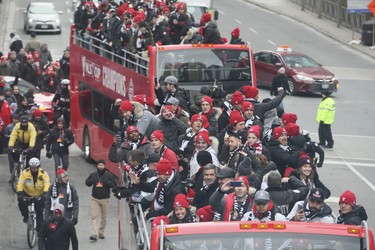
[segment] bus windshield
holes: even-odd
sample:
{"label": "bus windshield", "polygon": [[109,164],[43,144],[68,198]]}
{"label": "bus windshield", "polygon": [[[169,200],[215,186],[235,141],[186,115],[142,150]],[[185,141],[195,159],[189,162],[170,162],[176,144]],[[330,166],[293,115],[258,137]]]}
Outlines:
{"label": "bus windshield", "polygon": [[212,82],[215,80],[224,83],[230,83],[243,82],[244,80],[251,81],[251,71],[249,63],[249,51],[245,50],[208,48],[203,48],[199,49],[189,49],[169,50],[159,51],[158,56],[158,61],[157,76],[159,80],[162,80],[169,75],[173,75],[177,77],[179,82],[190,85],[199,85],[203,82]]}
{"label": "bus windshield", "polygon": [[354,237],[331,235],[284,233],[264,233],[266,232],[258,233],[252,232],[242,233],[238,233],[215,234],[183,235],[166,237],[164,240],[164,249],[173,250],[196,250],[200,249],[212,250],[225,249],[262,250],[266,249],[279,250],[322,250],[364,250],[363,238],[361,239]]}

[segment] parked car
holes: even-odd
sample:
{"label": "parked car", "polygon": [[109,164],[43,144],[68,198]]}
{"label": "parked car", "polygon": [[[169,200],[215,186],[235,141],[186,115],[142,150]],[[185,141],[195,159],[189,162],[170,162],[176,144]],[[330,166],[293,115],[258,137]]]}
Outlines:
{"label": "parked car", "polygon": [[[54,94],[42,91],[37,88],[32,84],[21,78],[18,78],[17,86],[19,87],[20,91],[23,95],[27,92],[29,88],[35,88],[34,97],[34,101],[36,105],[43,113],[48,119],[49,124],[52,124],[53,122],[54,113],[52,105],[52,100],[54,96]],[[15,81],[15,77],[9,76],[4,76],[4,78],[9,86],[13,86]]]}
{"label": "parked car", "polygon": [[277,74],[280,67],[284,67],[285,69],[291,94],[295,94],[301,92],[318,93],[323,91],[336,92],[339,86],[338,81],[333,73],[322,67],[322,65],[318,63],[304,53],[293,51],[289,46],[281,46],[275,51],[270,51],[266,50],[255,53],[254,56],[255,66],[258,86],[262,86],[271,87],[272,81]]}
{"label": "parked car", "polygon": [[33,2],[29,3],[24,13],[24,30],[26,33],[35,32],[54,32],[61,35],[61,24],[59,16],[62,12],[56,10],[54,3],[48,2]]}

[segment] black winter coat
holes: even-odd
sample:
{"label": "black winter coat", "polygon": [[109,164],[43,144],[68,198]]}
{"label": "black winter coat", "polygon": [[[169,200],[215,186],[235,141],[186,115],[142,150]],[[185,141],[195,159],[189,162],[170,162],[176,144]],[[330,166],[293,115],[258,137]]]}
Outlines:
{"label": "black winter coat", "polygon": [[35,65],[33,64],[27,63],[23,65],[21,73],[21,77],[25,80],[31,83],[35,86],[36,86],[36,70],[37,70]]}
{"label": "black winter coat", "polygon": [[251,101],[253,103],[254,107],[254,115],[258,116],[261,121],[264,122],[264,116],[266,112],[270,110],[279,106],[286,94],[287,93],[283,90],[279,92],[278,95],[269,102],[263,103],[261,103],[252,99],[248,100]]}
{"label": "black winter coat", "polygon": [[210,185],[208,189],[206,191],[203,187],[203,177],[204,176],[200,175],[199,179],[196,183],[196,185],[194,189],[195,193],[195,196],[193,200],[190,204],[190,205],[194,206],[198,209],[203,207],[207,205],[209,205],[209,200],[211,196],[216,190],[219,186],[218,179],[216,179],[214,183]]}
{"label": "black winter coat", "polygon": [[186,130],[188,127],[176,117],[175,116],[172,120],[168,120],[161,118],[161,120],[158,125],[157,129],[163,131],[164,139],[164,145],[171,149],[175,151],[178,149],[178,137],[185,134]]}
{"label": "black winter coat", "polygon": [[51,130],[50,134],[48,137],[46,147],[47,152],[51,150],[52,154],[57,154],[61,156],[64,155],[69,155],[69,151],[68,147],[72,144],[74,143],[74,137],[72,131],[64,126],[64,127],[61,131],[56,125],[53,130]]}
{"label": "black winter coat", "polygon": [[211,21],[204,27],[203,34],[203,39],[202,44],[223,44],[222,38],[219,30],[216,23]]}
{"label": "black winter coat", "polygon": [[47,120],[44,116],[41,117],[43,118],[38,121],[35,120],[33,116],[32,121],[32,122],[37,132],[40,131],[42,132],[38,135],[37,133],[36,141],[34,149],[37,150],[42,149],[44,146],[44,140],[46,136],[49,132],[49,126]]}
{"label": "black winter coat", "polygon": [[283,176],[286,168],[288,167],[297,168],[299,159],[300,157],[300,150],[292,145],[288,146],[288,150],[284,150],[281,146],[282,146],[277,140],[271,139],[270,143],[269,144],[269,148],[271,159],[274,163],[275,162],[281,175]]}
{"label": "black winter coat", "polygon": [[364,219],[366,221],[368,217],[367,218],[367,214],[365,208],[359,205],[356,205],[353,209],[353,211],[349,213],[345,214],[342,214],[340,210],[339,212],[340,214],[338,218],[337,219],[337,224],[354,225],[361,225],[361,223]]}
{"label": "black winter coat", "polygon": [[91,187],[92,185],[92,197],[98,199],[106,199],[110,198],[110,191],[111,189],[116,187],[117,185],[117,180],[115,176],[111,172],[106,169],[102,171],[97,170],[89,175],[85,182],[86,186]]}
{"label": "black winter coat", "polygon": [[[318,173],[315,169],[313,173],[314,175],[313,181],[315,188],[319,188],[323,190],[324,191],[324,195],[325,199],[329,198],[331,194],[331,191],[320,181]],[[294,170],[296,171],[291,172],[290,177],[292,177],[293,176],[298,178],[299,180],[300,178],[300,176],[298,170]],[[287,188],[291,188],[286,185],[285,187]]]}
{"label": "black winter coat", "polygon": [[68,218],[63,217],[61,221],[57,223],[55,230],[52,229],[54,218],[48,219],[42,226],[39,233],[38,250],[69,250],[70,242],[71,241],[73,250],[78,250],[78,240],[75,228],[72,222]]}
{"label": "black winter coat", "polygon": [[290,89],[289,87],[288,80],[285,74],[278,74],[273,78],[270,93],[271,96],[277,96],[278,94],[278,90],[277,92],[278,87],[283,87],[286,92],[290,93]]}

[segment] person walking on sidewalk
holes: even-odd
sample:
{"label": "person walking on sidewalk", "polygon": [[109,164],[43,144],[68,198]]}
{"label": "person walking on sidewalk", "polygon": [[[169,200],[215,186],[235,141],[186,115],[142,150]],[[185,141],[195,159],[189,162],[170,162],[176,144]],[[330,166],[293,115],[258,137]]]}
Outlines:
{"label": "person walking on sidewalk", "polygon": [[[92,230],[91,228],[92,234],[88,239],[95,241],[98,239],[98,234],[100,239],[105,239],[104,232],[106,225],[107,210],[109,203],[110,193],[110,189],[117,187],[117,181],[115,176],[111,172],[106,169],[105,161],[101,159],[97,163],[97,170],[89,175],[85,182],[88,187],[92,187],[91,214]],[[101,223],[98,229],[97,223],[99,215],[99,208],[101,213]]]}
{"label": "person walking on sidewalk", "polygon": [[319,105],[316,120],[319,124],[318,135],[319,133],[319,145],[323,146],[326,148],[333,148],[334,143],[331,130],[331,123],[332,125],[334,121],[335,111],[335,102],[331,96],[331,93],[327,91],[321,93],[323,98]]}
{"label": "person walking on sidewalk", "polygon": [[78,240],[75,228],[73,223],[63,215],[64,213],[64,206],[61,204],[57,204],[54,210],[53,217],[47,220],[43,225],[39,233],[38,246],[38,250],[69,250],[70,242],[71,241],[73,250],[78,250]]}

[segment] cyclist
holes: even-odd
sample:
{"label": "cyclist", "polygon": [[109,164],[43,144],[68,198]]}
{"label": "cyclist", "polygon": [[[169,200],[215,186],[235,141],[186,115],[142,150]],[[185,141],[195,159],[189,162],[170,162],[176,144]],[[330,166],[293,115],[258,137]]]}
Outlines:
{"label": "cyclist", "polygon": [[66,124],[66,127],[69,128],[70,122],[70,94],[68,86],[70,85],[70,80],[64,78],[61,82],[61,90],[57,91],[52,101],[52,105],[54,109],[54,120],[56,121],[59,117],[63,116],[64,119]]}
{"label": "cyclist", "polygon": [[[8,146],[9,150],[9,152],[12,152],[14,147],[15,148],[25,150],[27,154],[27,163],[33,156],[32,148],[33,149],[34,148],[36,140],[36,134],[37,136],[36,130],[34,126],[30,121],[29,123],[29,118],[26,116],[21,116],[20,118],[20,122],[15,125],[10,135]],[[19,156],[19,152],[15,152],[17,153],[13,153],[13,159],[18,162]]]}
{"label": "cyclist", "polygon": [[28,203],[24,201],[24,197],[40,197],[40,200],[35,200],[35,209],[36,213],[37,231],[41,227],[44,221],[43,216],[45,197],[50,185],[50,180],[47,172],[40,168],[40,160],[34,157],[29,162],[30,167],[21,173],[20,177],[17,184],[17,189],[18,205],[21,213],[23,217],[23,222],[27,223],[28,219]]}

